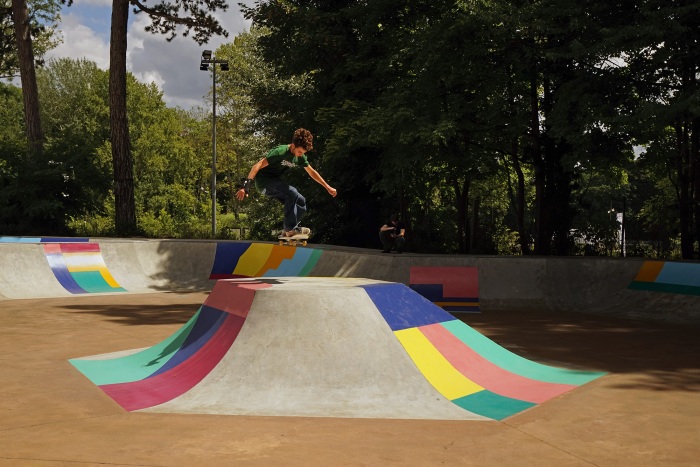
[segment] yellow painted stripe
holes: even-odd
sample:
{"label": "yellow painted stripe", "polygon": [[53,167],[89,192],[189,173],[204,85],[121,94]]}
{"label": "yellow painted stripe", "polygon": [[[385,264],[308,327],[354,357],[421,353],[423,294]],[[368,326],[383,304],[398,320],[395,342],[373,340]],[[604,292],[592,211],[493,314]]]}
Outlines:
{"label": "yellow painted stripe", "polygon": [[121,287],[119,283],[115,280],[107,268],[106,267],[99,270],[99,271],[101,275],[107,284],[114,288],[119,288]]}
{"label": "yellow painted stripe", "polygon": [[64,253],[63,255],[69,272],[76,272],[95,271],[100,269],[106,267],[103,259],[101,253],[97,252],[83,252],[81,253]]}
{"label": "yellow painted stripe", "polygon": [[256,277],[265,263],[266,263],[272,252],[274,244],[265,244],[253,243],[239,259],[233,274],[251,277]]}
{"label": "yellow painted stripe", "polygon": [[418,328],[410,328],[394,332],[413,361],[429,382],[445,397],[452,400],[482,391],[484,388],[471,381],[454,368],[430,342]]}
{"label": "yellow painted stripe", "polygon": [[434,302],[434,304],[441,307],[448,306],[479,306],[479,302]]}

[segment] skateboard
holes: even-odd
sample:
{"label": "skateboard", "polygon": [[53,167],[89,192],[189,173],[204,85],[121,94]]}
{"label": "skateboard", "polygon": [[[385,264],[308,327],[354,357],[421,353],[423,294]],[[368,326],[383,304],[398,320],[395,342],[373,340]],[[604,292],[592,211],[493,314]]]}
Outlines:
{"label": "skateboard", "polygon": [[298,234],[293,236],[289,237],[283,235],[278,237],[280,246],[281,245],[295,246],[300,243],[302,246],[306,246],[309,235],[302,234]]}

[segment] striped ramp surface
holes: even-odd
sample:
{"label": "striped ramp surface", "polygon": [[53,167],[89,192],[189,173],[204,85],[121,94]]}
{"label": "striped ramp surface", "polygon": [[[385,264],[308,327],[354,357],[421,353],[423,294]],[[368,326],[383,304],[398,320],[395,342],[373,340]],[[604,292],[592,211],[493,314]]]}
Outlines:
{"label": "striped ramp surface", "polygon": [[493,342],[404,285],[364,279],[279,277],[269,278],[219,280],[203,305],[186,325],[159,345],[127,355],[89,357],[71,360],[72,364],[126,410],[143,410],[155,412],[386,418],[501,420],[559,396],[604,374],[556,368],[524,359]]}
{"label": "striped ramp surface", "polygon": [[215,258],[209,279],[243,278],[250,277],[300,277],[307,276],[320,258],[323,251],[309,248],[258,243],[223,243],[217,243]]}
{"label": "striped ramp surface", "polygon": [[688,295],[700,295],[700,264],[696,263],[685,263],[658,261],[645,261],[642,265],[634,280],[629,286],[630,289],[670,293]]}
{"label": "striped ramp surface", "polygon": [[44,253],[51,269],[59,283],[68,291],[74,294],[116,292],[124,292],[125,290],[114,278],[107,267],[101,253],[99,243],[49,243],[43,245]]}

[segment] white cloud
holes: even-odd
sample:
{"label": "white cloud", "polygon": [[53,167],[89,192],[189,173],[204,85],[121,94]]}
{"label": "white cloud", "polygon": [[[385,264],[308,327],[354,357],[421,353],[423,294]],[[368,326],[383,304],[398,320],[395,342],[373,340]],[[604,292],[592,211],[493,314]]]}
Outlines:
{"label": "white cloud", "polygon": [[[249,22],[245,21],[236,2],[228,8],[228,12],[216,15],[222,25],[229,33],[229,37],[213,36],[208,43],[200,46],[190,37],[183,37],[179,35],[170,42],[166,41],[166,36],[147,33],[144,29],[150,22],[146,14],[132,15],[127,40],[127,69],[140,81],[146,83],[155,83],[163,93],[166,104],[170,106],[177,106],[187,109],[197,106],[205,106],[203,98],[209,91],[211,86],[211,78],[210,73],[198,70],[202,50],[209,49],[214,50],[222,44],[233,40],[236,35],[249,27]],[[109,69],[109,18],[111,14],[111,0],[78,0],[69,8],[65,8],[59,29],[64,38],[64,43],[48,54],[46,58],[57,58],[61,57],[80,58],[84,57],[97,63],[99,68]],[[253,5],[253,0],[246,0],[246,4]],[[83,11],[86,15],[80,16]]]}
{"label": "white cloud", "polygon": [[58,31],[62,35],[63,41],[60,45],[46,54],[46,59],[57,58],[70,58],[77,59],[84,58],[96,63],[99,68],[104,69],[108,69],[109,65],[109,43],[106,41],[92,29],[82,24],[81,18],[73,14],[64,14]]}

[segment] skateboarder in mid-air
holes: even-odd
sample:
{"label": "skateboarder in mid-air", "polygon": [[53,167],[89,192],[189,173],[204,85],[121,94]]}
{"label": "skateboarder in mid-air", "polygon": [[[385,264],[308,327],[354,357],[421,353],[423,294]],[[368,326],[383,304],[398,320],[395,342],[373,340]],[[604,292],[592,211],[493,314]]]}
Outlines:
{"label": "skateboarder in mid-air", "polygon": [[323,186],[331,196],[335,197],[337,193],[336,189],[330,186],[309,163],[305,153],[313,148],[313,136],[307,129],[299,128],[294,133],[291,143],[278,146],[269,151],[267,155],[252,167],[249,174],[236,194],[236,198],[241,201],[245,198],[254,182],[257,189],[262,193],[278,200],[284,205],[284,223],[282,237],[292,237],[299,234],[310,235],[310,229],[300,226],[300,221],[307,209],[305,198],[298,192],[296,188],[283,181],[281,177],[290,167],[303,167],[310,177]]}

